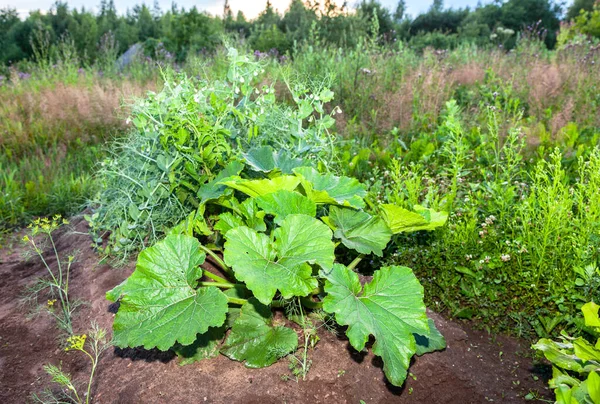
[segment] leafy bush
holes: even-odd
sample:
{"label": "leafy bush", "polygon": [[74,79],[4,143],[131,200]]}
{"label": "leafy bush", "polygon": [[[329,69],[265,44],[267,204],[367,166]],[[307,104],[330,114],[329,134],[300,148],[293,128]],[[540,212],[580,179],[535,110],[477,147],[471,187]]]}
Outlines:
{"label": "leafy bush", "polygon": [[183,74],[167,79],[161,93],[151,93],[133,106],[131,121],[133,129],[127,138],[116,143],[110,158],[103,162],[99,177],[103,189],[95,201],[96,211],[87,217],[99,246],[108,233],[108,243],[102,248],[103,252],[124,259],[132,252],[157,241],[172,227],[200,206],[201,199],[197,192],[200,186],[213,179],[235,153],[260,145],[274,145],[285,156],[304,156],[313,158],[328,166],[332,158],[332,137],[327,130],[335,124],[333,118],[324,111],[323,104],[333,99],[333,93],[322,86],[316,87],[317,93],[313,95],[305,85],[290,82],[289,86],[295,105],[277,105],[273,85],[260,85],[264,72],[264,62],[254,62],[248,55],[239,55],[235,49],[230,49],[227,77],[213,81],[192,79]]}
{"label": "leafy bush", "polygon": [[[298,348],[298,336],[294,330],[272,320],[271,307],[296,305],[303,319],[305,311],[323,310],[335,316],[337,323],[348,328],[346,332],[352,346],[360,352],[371,334],[376,338],[372,351],[384,360],[384,373],[393,385],[403,385],[412,356],[444,347],[443,339],[426,316],[422,288],[410,269],[402,266],[387,266],[375,270],[371,281],[362,285],[355,269],[364,255],[382,255],[393,234],[410,231],[433,229],[445,223],[445,215],[425,209],[412,212],[393,205],[376,206],[378,213],[372,214],[364,210],[366,188],[355,179],[320,173],[300,160],[281,160],[272,164],[255,164],[277,155],[267,148],[250,150],[247,158],[250,170],[232,175],[230,170],[202,188],[204,216],[191,217],[178,226],[164,240],[140,253],[135,271],[128,279],[107,294],[109,300],[121,302],[114,324],[115,344],[121,346],[167,349],[173,348],[182,355],[199,359],[221,353],[250,367],[268,366]],[[208,255],[219,266],[217,271],[200,268]],[[207,229],[202,244],[194,236],[194,228]],[[291,320],[304,324],[292,315]],[[233,162],[237,167],[241,170],[241,163]],[[350,262],[350,256],[360,255]]]}

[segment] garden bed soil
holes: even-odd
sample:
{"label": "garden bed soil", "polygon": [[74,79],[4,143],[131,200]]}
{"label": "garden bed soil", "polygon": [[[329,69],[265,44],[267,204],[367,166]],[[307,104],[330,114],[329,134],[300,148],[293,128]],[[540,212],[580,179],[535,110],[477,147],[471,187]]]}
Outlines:
{"label": "garden bed soil", "polygon": [[[529,344],[503,336],[494,337],[463,324],[448,320],[435,313],[430,314],[449,345],[445,350],[415,358],[410,369],[411,374],[403,388],[397,388],[387,383],[383,373],[381,360],[369,353],[355,351],[343,335],[337,336],[324,330],[320,332],[321,339],[314,350],[309,353],[312,364],[306,380],[285,380],[290,374],[286,359],[264,369],[250,369],[223,356],[181,367],[173,354],[154,350],[110,348],[101,359],[93,391],[94,403],[309,403],[409,403],[480,403],[491,402],[514,403],[525,401],[525,395],[534,392],[546,399],[552,396],[540,372],[548,369],[533,366]],[[47,272],[36,256],[26,261],[21,255],[28,249],[15,241],[15,246],[0,249],[0,403],[17,403],[28,402],[32,393],[38,393],[48,387],[56,387],[42,368],[45,363],[59,364],[83,385],[89,374],[90,366],[81,353],[61,350],[59,333],[47,312],[32,317],[30,310],[21,303],[25,288]],[[77,260],[72,269],[70,293],[73,298],[85,301],[74,321],[74,329],[79,333],[86,332],[92,319],[108,330],[111,329],[115,308],[105,298],[105,292],[121,282],[133,271],[133,264],[123,269],[115,269],[100,263],[87,235],[87,224],[81,217],[73,218],[70,226],[55,232],[56,247],[65,255],[76,251]],[[51,266],[56,262],[50,255],[46,255]]]}

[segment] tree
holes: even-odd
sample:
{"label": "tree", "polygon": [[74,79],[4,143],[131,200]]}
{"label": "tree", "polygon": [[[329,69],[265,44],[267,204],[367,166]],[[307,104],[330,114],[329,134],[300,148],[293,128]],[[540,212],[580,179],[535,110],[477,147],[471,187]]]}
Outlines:
{"label": "tree", "polygon": [[430,11],[437,12],[442,12],[444,8],[443,0],[434,0],[431,6]]}
{"label": "tree", "polygon": [[402,21],[405,15],[406,9],[406,5],[405,0],[399,0],[393,15],[394,22],[399,23]]}
{"label": "tree", "polygon": [[441,1],[436,1],[427,12],[416,17],[411,24],[411,31],[416,34],[420,33],[433,32],[437,31],[443,33],[457,33],[459,28],[470,12],[468,8],[462,9],[450,9],[442,10],[443,4]]}
{"label": "tree", "polygon": [[571,20],[578,16],[582,10],[588,12],[592,11],[597,0],[574,0],[573,4],[569,7],[567,12],[566,19]]}
{"label": "tree", "polygon": [[394,24],[389,9],[384,7],[376,0],[363,0],[357,7],[357,14],[365,19],[370,26],[374,15],[377,15],[377,18],[379,26],[379,35],[390,33],[394,30]]}
{"label": "tree", "polygon": [[255,25],[266,27],[270,27],[273,25],[279,25],[281,18],[279,14],[272,8],[272,3],[268,0],[266,4],[265,10],[260,14],[256,21]]}
{"label": "tree", "polygon": [[311,9],[307,8],[301,0],[293,0],[281,21],[281,27],[290,42],[297,41],[299,42],[309,37],[309,33],[312,23],[317,20],[316,13]]}
{"label": "tree", "polygon": [[553,48],[556,42],[556,33],[560,27],[560,23],[561,7],[557,4],[550,0],[509,0],[501,6],[501,11],[500,22],[505,28],[509,28],[517,32],[526,29],[532,29],[537,26],[537,29],[542,30],[545,37],[545,42],[548,48]]}

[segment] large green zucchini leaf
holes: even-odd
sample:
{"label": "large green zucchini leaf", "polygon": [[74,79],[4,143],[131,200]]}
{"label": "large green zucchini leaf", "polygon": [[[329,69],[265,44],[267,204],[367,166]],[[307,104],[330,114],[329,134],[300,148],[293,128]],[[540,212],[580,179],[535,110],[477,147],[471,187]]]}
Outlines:
{"label": "large green zucchini leaf", "polygon": [[428,319],[429,329],[429,335],[424,335],[414,334],[415,340],[417,344],[416,356],[417,354],[419,356],[436,351],[446,349],[446,342],[444,337],[439,331],[435,325],[434,321],[430,318]]}
{"label": "large green zucchini leaf", "polygon": [[183,345],[192,344],[196,339],[196,335],[205,333],[211,327],[220,327],[225,321],[225,317],[228,310],[228,300],[225,294],[216,288],[208,287],[197,289],[198,281],[202,275],[202,270],[199,266],[204,262],[205,254],[199,250],[199,242],[193,237],[182,235],[173,235],[140,253],[135,271],[126,281],[107,293],[107,299],[115,301],[121,297],[121,303],[114,322],[114,341],[117,346],[156,348],[166,350],[170,348],[177,342]]}
{"label": "large green zucchini leaf", "polygon": [[280,223],[286,216],[293,214],[305,214],[312,217],[316,216],[316,206],[315,202],[297,192],[295,192],[284,190],[279,190],[279,191],[265,195],[256,198],[256,204],[268,214],[270,214],[274,216],[275,223]]}
{"label": "large green zucchini leaf", "polygon": [[300,166],[307,165],[307,162],[301,159],[291,157],[284,151],[275,152],[273,148],[269,146],[263,146],[261,147],[253,148],[243,155],[247,163],[253,170],[268,173],[278,168],[283,174],[292,174],[292,169]]}
{"label": "large green zucchini leaf", "polygon": [[196,195],[200,198],[200,203],[203,204],[211,200],[218,199],[226,193],[227,187],[220,182],[232,176],[238,176],[244,167],[244,163],[234,160],[229,163],[226,167],[221,170],[213,180],[208,182],[200,187]]}
{"label": "large green zucchini leaf", "polygon": [[383,220],[377,216],[372,216],[365,212],[346,208],[339,208],[335,206],[331,206],[329,212],[329,223],[335,227],[334,236],[340,239],[345,246],[349,248],[354,249],[360,253],[365,254],[375,253],[378,257],[383,255],[383,250],[391,239],[392,232]]}
{"label": "large green zucchini leaf", "polygon": [[293,170],[296,175],[300,176],[302,186],[304,189],[307,197],[317,203],[322,204],[336,204],[358,208],[363,208],[365,204],[363,199],[367,194],[365,185],[361,184],[357,179],[343,176],[339,177],[330,173],[326,174],[322,174],[311,167],[298,167]]}
{"label": "large green zucchini leaf", "polygon": [[256,197],[269,194],[281,190],[293,191],[300,184],[300,180],[298,177],[289,175],[284,175],[270,179],[262,179],[254,180],[244,179],[238,176],[231,177],[219,183],[237,190],[251,197]]}
{"label": "large green zucchini leaf", "polygon": [[197,339],[192,344],[184,346],[180,344],[176,344],[172,349],[180,359],[180,365],[186,365],[202,360],[216,357],[219,353],[219,344],[223,339],[225,335],[226,329],[225,325],[218,327],[211,327],[208,331],[203,334],[198,334]]}
{"label": "large green zucchini leaf", "polygon": [[244,361],[247,367],[256,368],[269,366],[282,357],[295,350],[298,344],[298,336],[292,329],[282,326],[272,326],[272,314],[269,307],[260,303],[257,299],[251,298],[243,305],[239,316],[234,323],[232,329],[221,350],[223,354],[234,360]]}
{"label": "large green zucchini leaf", "polygon": [[410,361],[417,349],[414,334],[429,335],[428,321],[423,300],[423,288],[410,268],[397,266],[384,267],[374,272],[373,280],[362,288],[357,274],[344,266],[336,263],[330,272],[320,271],[326,279],[325,290],[327,294],[323,302],[323,309],[330,313],[335,313],[336,320],[339,324],[348,326],[346,333],[352,346],[359,351],[363,349],[370,335],[375,337],[373,353],[383,358],[384,371],[389,381],[396,386],[401,386],[405,380]]}
{"label": "large green zucchini leaf", "polygon": [[444,212],[439,212],[416,205],[414,206],[415,212],[410,211],[401,207],[391,204],[382,204],[380,207],[380,212],[383,219],[394,234],[405,232],[411,232],[423,230],[433,230],[445,224],[449,215]]}
{"label": "large green zucchini leaf", "polygon": [[261,303],[269,305],[278,289],[285,299],[294,296],[305,296],[318,286],[316,278],[312,277],[312,269],[309,264],[317,264],[326,270],[331,269],[334,259],[334,247],[331,230],[322,222],[312,217],[300,213],[287,216],[273,233],[274,241],[268,236],[245,226],[241,226],[230,230],[225,235],[226,239],[224,255],[225,263],[233,268],[237,278],[245,283],[248,288]]}

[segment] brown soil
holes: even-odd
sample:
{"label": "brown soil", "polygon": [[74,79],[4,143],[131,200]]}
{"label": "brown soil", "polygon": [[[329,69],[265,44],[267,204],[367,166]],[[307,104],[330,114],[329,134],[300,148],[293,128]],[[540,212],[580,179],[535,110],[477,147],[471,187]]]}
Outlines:
{"label": "brown soil", "polygon": [[[387,383],[383,374],[381,361],[370,353],[356,352],[344,338],[322,330],[320,343],[309,355],[313,362],[306,381],[284,381],[283,375],[289,375],[288,362],[284,360],[266,369],[247,369],[241,364],[223,356],[181,367],[171,352],[148,351],[141,349],[110,349],[101,360],[93,392],[96,403],[160,403],[165,402],[188,403],[359,403],[360,399],[367,403],[445,403],[522,402],[527,393],[536,392],[546,399],[551,393],[529,359],[529,345],[503,336],[492,337],[485,333],[470,329],[467,325],[447,320],[436,314],[430,313],[449,345],[445,350],[416,358],[410,369],[411,375],[403,388],[396,388]],[[26,287],[46,273],[38,259],[23,260],[21,256],[24,248],[0,249],[0,403],[18,403],[30,401],[30,395],[53,385],[41,366],[48,363],[59,364],[83,385],[89,374],[89,364],[79,352],[66,352],[60,348],[59,333],[49,315],[44,313],[31,318],[19,302]],[[78,248],[78,260],[73,269],[70,288],[72,297],[85,301],[74,321],[75,330],[85,333],[92,318],[107,329],[111,328],[114,309],[104,297],[104,293],[127,277],[134,268],[116,269],[100,264],[90,245],[85,220],[74,218],[70,231],[60,230],[54,234],[58,249],[66,254]],[[50,265],[55,262],[47,255]]]}

